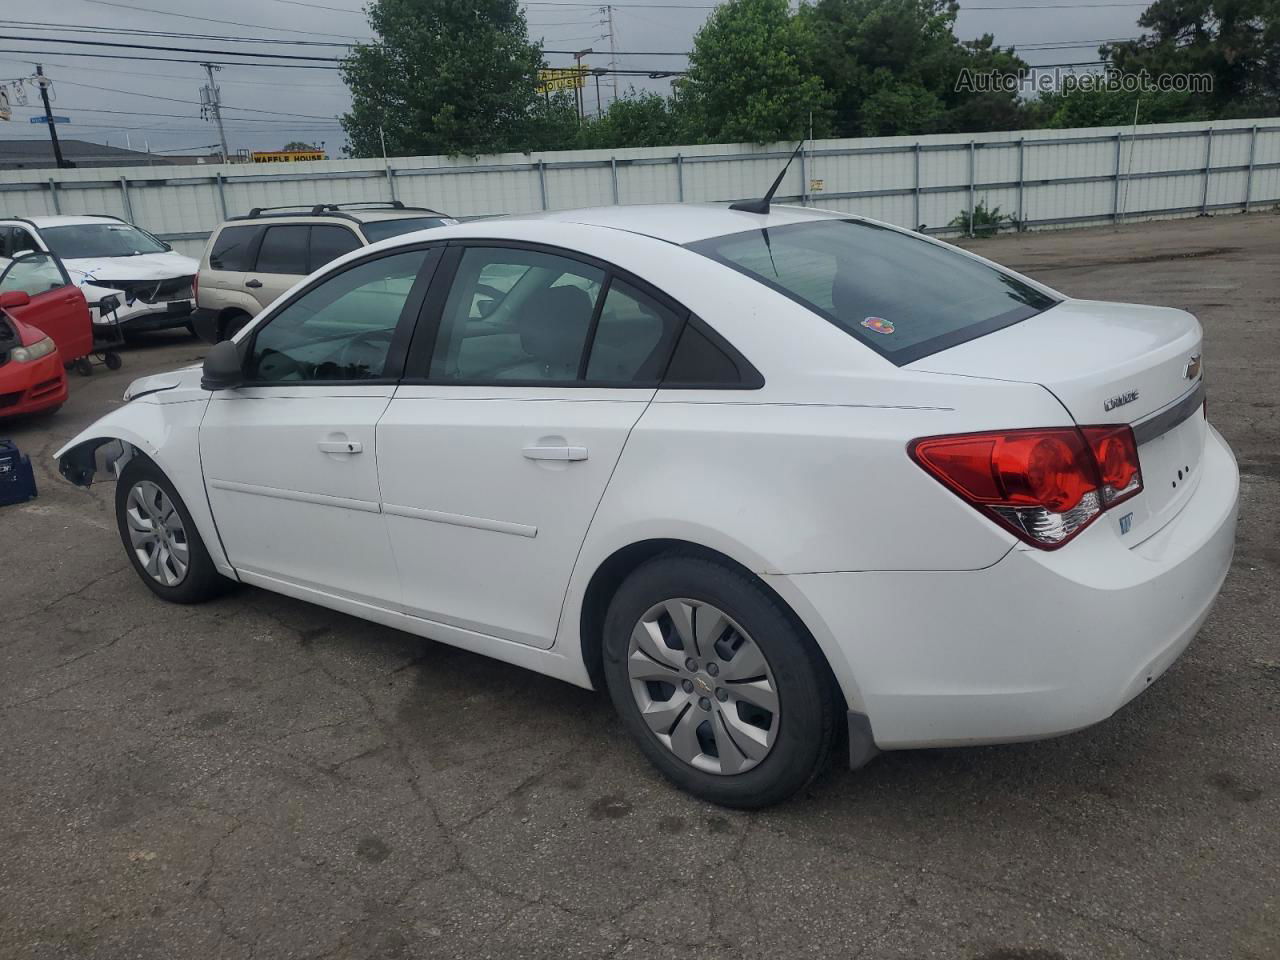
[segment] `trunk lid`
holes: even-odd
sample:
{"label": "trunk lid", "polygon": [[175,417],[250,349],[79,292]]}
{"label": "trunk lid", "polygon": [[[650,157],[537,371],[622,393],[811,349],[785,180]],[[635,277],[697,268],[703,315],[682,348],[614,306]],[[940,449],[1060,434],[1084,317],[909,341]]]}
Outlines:
{"label": "trunk lid", "polygon": [[1178,512],[1194,490],[1204,442],[1205,423],[1201,402],[1199,362],[1203,332],[1193,315],[1173,308],[1069,299],[1025,321],[914,362],[907,370],[1039,384],[1056,396],[1079,426],[1124,423],[1135,426],[1144,492],[1107,513],[1100,520],[1112,524],[1130,547],[1155,533]]}

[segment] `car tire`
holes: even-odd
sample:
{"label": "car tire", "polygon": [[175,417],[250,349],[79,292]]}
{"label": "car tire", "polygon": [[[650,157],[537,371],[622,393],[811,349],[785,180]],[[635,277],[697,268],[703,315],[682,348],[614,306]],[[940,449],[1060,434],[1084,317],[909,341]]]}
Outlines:
{"label": "car tire", "polygon": [[233,310],[228,312],[221,317],[218,324],[216,342],[230,339],[253,318],[248,313]]}
{"label": "car tire", "polygon": [[725,562],[697,555],[665,554],[646,562],[625,580],[612,599],[604,624],[603,667],[609,694],[623,722],[644,753],[668,779],[683,790],[718,805],[744,809],[761,808],[782,801],[808,785],[826,765],[836,731],[837,695],[829,670],[812,639],[776,595],[748,573]]}
{"label": "car tire", "polygon": [[[151,591],[166,601],[184,604],[198,603],[215,598],[234,584],[217,572],[185,504],[170,481],[154,462],[142,456],[135,456],[123,469],[116,486],[115,506],[118,529],[125,551],[138,575]],[[163,534],[154,533],[163,527]]]}

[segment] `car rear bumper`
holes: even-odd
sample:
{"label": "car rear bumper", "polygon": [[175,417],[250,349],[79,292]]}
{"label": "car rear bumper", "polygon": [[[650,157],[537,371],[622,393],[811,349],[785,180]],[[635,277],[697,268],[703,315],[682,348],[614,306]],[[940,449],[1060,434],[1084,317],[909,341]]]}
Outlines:
{"label": "car rear bumper", "polygon": [[0,366],[0,417],[5,417],[42,412],[62,405],[67,399],[67,382],[60,355],[55,353],[31,363],[25,364],[10,362]]}
{"label": "car rear bumper", "polygon": [[1019,547],[988,568],[965,572],[862,572],[772,577],[782,594],[820,621],[814,632],[836,646],[833,667],[845,688],[850,707],[867,716],[876,746],[882,749],[957,745],[1042,738],[1076,730],[1107,718],[1158,678],[1186,648],[1205,620],[1225,578],[1233,556],[1239,475],[1233,454],[1215,430],[1208,430],[1197,490],[1174,519],[1148,540],[1130,547],[1109,524],[1096,524],[1067,549],[1051,552]]}

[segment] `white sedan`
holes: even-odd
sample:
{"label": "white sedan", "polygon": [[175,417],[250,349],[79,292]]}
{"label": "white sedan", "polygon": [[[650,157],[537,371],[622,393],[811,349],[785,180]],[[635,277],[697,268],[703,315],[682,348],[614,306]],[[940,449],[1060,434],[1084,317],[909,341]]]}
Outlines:
{"label": "white sedan", "polygon": [[856,767],[879,751],[1052,737],[1103,720],[1153,682],[1191,642],[1221,588],[1233,551],[1239,474],[1231,451],[1204,416],[1199,322],[1178,309],[1075,300],[967,252],[886,224],[810,208],[618,207],[468,223],[400,237],[356,251],[300,282],[196,368],[132,384],[127,402],[58,451],[64,476],[85,485],[101,470],[115,474],[118,527],[128,556],[152,592],[176,603],[206,600],[238,580],[608,692],[641,749],[678,786],[716,803],[749,808],[779,801],[808,783],[838,742]]}

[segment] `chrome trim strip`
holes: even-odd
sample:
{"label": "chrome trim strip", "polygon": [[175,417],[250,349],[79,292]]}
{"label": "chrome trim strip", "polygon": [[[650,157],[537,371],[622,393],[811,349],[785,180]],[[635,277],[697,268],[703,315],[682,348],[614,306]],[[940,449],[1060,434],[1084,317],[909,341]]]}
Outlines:
{"label": "chrome trim strip", "polygon": [[1163,410],[1154,414],[1145,420],[1134,424],[1133,429],[1138,447],[1172,430],[1190,418],[1202,404],[1204,400],[1204,381],[1200,381],[1182,398]]}
{"label": "chrome trim strip", "polygon": [[208,479],[209,486],[216,489],[291,501],[348,509],[368,513],[380,513],[379,503],[356,499],[284,489],[232,481]]}
{"label": "chrome trim strip", "polygon": [[383,512],[387,515],[447,524],[530,538],[534,538],[538,532],[536,526],[507,521],[461,515],[420,508],[391,504],[383,504]]}

